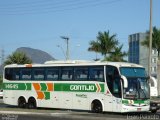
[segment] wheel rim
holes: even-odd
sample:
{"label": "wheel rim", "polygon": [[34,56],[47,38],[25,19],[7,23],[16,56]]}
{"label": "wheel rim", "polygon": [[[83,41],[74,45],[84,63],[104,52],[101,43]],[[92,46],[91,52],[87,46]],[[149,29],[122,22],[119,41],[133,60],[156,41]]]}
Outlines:
{"label": "wheel rim", "polygon": [[18,103],[18,105],[20,108],[24,108],[26,105],[26,103],[24,99],[20,99]]}
{"label": "wheel rim", "polygon": [[32,100],[29,100],[28,104],[28,108],[31,109],[35,109],[36,107],[36,102],[33,98]]}
{"label": "wheel rim", "polygon": [[96,113],[101,113],[102,111],[102,107],[101,103],[97,102],[98,103],[93,103],[92,106],[92,111]]}

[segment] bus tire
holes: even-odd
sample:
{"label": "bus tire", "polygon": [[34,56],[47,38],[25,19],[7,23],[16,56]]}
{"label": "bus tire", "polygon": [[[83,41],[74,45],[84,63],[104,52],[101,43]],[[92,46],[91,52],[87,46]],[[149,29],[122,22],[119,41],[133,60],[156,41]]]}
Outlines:
{"label": "bus tire", "polygon": [[102,113],[102,105],[100,101],[98,100],[94,100],[91,105],[91,111],[94,113]]}
{"label": "bus tire", "polygon": [[31,109],[36,109],[37,107],[36,101],[34,97],[30,97],[28,100],[28,108]]}
{"label": "bus tire", "polygon": [[18,107],[21,108],[25,108],[26,106],[26,102],[25,98],[21,96],[20,98],[19,96],[18,103]]}
{"label": "bus tire", "polygon": [[151,113],[156,113],[158,111],[156,110],[151,110]]}

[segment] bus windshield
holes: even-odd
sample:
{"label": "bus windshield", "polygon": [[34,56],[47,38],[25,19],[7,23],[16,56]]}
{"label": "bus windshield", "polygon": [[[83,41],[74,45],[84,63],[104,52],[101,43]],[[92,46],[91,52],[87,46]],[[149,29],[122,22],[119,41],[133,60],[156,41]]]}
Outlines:
{"label": "bus windshield", "polygon": [[128,83],[128,87],[123,89],[124,98],[129,99],[149,99],[150,97],[149,86],[148,81],[145,70],[144,68],[128,67],[121,67],[120,69],[121,75],[124,75],[127,79]]}

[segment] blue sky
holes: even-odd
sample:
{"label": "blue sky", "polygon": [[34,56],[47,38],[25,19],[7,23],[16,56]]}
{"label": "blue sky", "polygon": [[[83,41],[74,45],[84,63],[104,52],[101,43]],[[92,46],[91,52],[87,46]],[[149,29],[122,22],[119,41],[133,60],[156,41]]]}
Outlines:
{"label": "blue sky", "polygon": [[[70,55],[70,59],[86,59],[88,60],[95,59],[95,53],[87,51],[89,45],[89,41],[95,40],[98,32],[101,31],[109,31],[113,34],[117,34],[117,38],[121,44],[124,44],[124,50],[128,51],[128,35],[134,33],[140,32],[144,32],[149,29],[149,0],[78,0],[80,1],[74,0],[0,0],[0,49],[5,49],[5,56],[9,55],[19,47],[29,47],[42,50],[47,52],[57,59],[65,59],[64,55],[61,48],[57,47],[59,44],[66,51],[66,44],[64,40],[59,37],[62,36],[67,36],[71,39],[69,41]],[[153,26],[160,28],[160,0],[153,0]],[[98,58],[103,58],[99,53]]]}

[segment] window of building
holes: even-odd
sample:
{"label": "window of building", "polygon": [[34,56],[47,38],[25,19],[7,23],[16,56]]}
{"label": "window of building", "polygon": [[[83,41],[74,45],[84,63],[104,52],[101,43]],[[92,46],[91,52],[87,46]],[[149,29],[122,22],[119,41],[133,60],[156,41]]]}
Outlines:
{"label": "window of building", "polygon": [[153,49],[152,52],[152,54],[157,54],[157,50],[155,49]]}
{"label": "window of building", "polygon": [[152,58],[152,63],[157,63],[157,58]]}
{"label": "window of building", "polygon": [[155,67],[153,67],[153,72],[156,72],[157,70],[157,68]]}

